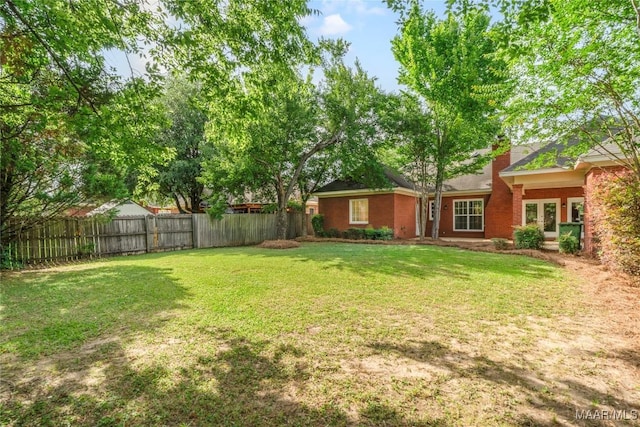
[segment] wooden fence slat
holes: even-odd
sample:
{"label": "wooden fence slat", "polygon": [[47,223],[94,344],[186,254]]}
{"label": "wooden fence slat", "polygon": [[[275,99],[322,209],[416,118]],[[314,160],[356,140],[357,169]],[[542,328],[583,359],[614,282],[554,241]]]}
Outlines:
{"label": "wooden fence slat", "polygon": [[[20,232],[18,240],[10,247],[17,260],[23,263],[36,263],[71,260],[87,256],[115,255],[196,248],[206,248],[257,244],[265,240],[275,239],[276,214],[226,214],[219,220],[213,220],[206,214],[198,214],[188,215],[170,215],[123,217],[116,218],[106,224],[94,218],[70,218],[60,219],[46,223],[25,232]],[[301,213],[290,213],[289,218],[288,238],[293,238],[302,235],[302,227],[309,223],[307,216]]]}

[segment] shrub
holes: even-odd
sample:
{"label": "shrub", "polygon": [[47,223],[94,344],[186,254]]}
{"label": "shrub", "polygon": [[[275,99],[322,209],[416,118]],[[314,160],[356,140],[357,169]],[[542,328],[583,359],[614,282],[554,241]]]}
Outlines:
{"label": "shrub", "polygon": [[536,224],[530,224],[528,225],[515,227],[514,236],[514,241],[516,249],[541,249],[544,241],[544,235],[541,229]]}
{"label": "shrub", "polygon": [[324,216],[320,214],[317,214],[312,216],[311,220],[313,231],[314,229],[314,234],[321,237],[324,235]]}
{"label": "shrub", "polygon": [[325,237],[334,238],[338,238],[342,237],[342,235],[340,231],[338,229],[334,228],[331,228],[325,232]]}
{"label": "shrub", "polygon": [[388,227],[384,226],[377,230],[378,234],[377,236],[379,240],[392,240],[393,236],[393,229],[392,229]]}
{"label": "shrub", "polygon": [[17,260],[14,253],[13,254],[12,245],[9,245],[5,247],[0,247],[0,270],[6,270],[21,269],[23,266],[23,264]]}
{"label": "shrub", "polygon": [[371,240],[375,240],[376,238],[376,230],[373,228],[368,228],[364,229],[366,239]]}
{"label": "shrub", "polygon": [[594,177],[588,184],[586,193],[587,197],[586,203],[594,235],[593,243],[598,245],[598,254],[602,262],[616,269],[633,275],[640,276],[640,179],[630,171],[618,171],[616,172],[606,172]]}
{"label": "shrub", "polygon": [[87,244],[79,245],[77,249],[79,257],[87,257],[93,254],[95,250],[94,244],[92,243],[85,243]]}
{"label": "shrub", "polygon": [[503,238],[493,238],[491,239],[494,245],[495,249],[500,250],[504,250],[508,249],[508,240]]}
{"label": "shrub", "polygon": [[344,238],[349,239],[357,240],[366,238],[365,237],[365,230],[360,228],[350,228],[343,233],[344,237]]}
{"label": "shrub", "polygon": [[573,236],[571,232],[562,234],[559,238],[559,251],[562,253],[574,254],[578,252],[579,246],[579,239],[575,236]]}

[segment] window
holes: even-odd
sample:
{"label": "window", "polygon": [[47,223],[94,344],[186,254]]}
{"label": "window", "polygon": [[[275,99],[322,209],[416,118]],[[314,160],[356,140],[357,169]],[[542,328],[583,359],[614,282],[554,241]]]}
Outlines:
{"label": "window", "polygon": [[429,201],[429,213],[428,217],[430,221],[433,221],[434,217],[435,207],[435,201]]}
{"label": "window", "polygon": [[368,199],[353,199],[349,201],[349,224],[368,224]]}
{"label": "window", "polygon": [[477,200],[458,200],[454,201],[454,231],[483,231],[484,227],[483,204],[483,199]]}
{"label": "window", "polygon": [[309,208],[309,213],[310,215],[314,215],[315,213],[315,209],[313,208]]}

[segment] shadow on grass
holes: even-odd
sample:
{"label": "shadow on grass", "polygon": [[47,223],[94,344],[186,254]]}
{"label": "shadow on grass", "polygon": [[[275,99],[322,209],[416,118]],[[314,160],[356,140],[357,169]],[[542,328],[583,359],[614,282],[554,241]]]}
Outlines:
{"label": "shadow on grass", "polygon": [[[376,245],[341,243],[304,243],[302,247],[284,250],[252,248],[243,248],[245,254],[256,256],[294,260],[300,262],[318,262],[339,270],[348,270],[364,276],[374,274],[417,278],[439,276],[446,278],[465,280],[475,274],[489,275],[494,274],[520,279],[524,278],[539,279],[555,277],[557,267],[549,263],[523,256],[507,255],[465,250],[456,248],[421,245]],[[222,255],[236,255],[237,251],[218,251]]]}
{"label": "shadow on grass", "polygon": [[[576,411],[597,410],[626,410],[630,418],[633,410],[640,410],[638,403],[615,397],[573,379],[565,378],[538,378],[535,374],[535,368],[529,370],[506,361],[495,361],[484,356],[475,356],[462,351],[454,350],[437,341],[425,341],[409,344],[401,344],[385,342],[377,342],[368,346],[377,353],[382,355],[390,353],[412,360],[448,370],[454,378],[470,378],[499,385],[501,389],[512,388],[524,395],[526,403],[518,408],[520,413],[516,415],[515,425],[524,426],[555,426],[566,423],[570,425],[599,426],[603,425],[602,419],[577,420]],[[553,420],[561,420],[561,423],[540,419],[531,414],[530,408],[552,413]],[[618,420],[616,425],[638,425],[636,420]],[[623,352],[618,357],[625,359],[628,354]],[[561,393],[568,393],[568,397]]]}
{"label": "shadow on grass", "polygon": [[32,358],[76,347],[91,339],[107,333],[116,328],[127,334],[142,330],[153,329],[169,311],[179,308],[187,293],[186,289],[171,276],[172,269],[140,266],[120,266],[100,266],[73,271],[52,272],[28,272],[2,284],[2,314],[5,332],[0,343],[0,350],[22,357]]}
{"label": "shadow on grass", "polygon": [[[8,401],[0,413],[0,422],[18,425],[35,425],[48,426],[68,424],[109,426],[122,425],[210,425],[241,426],[286,425],[315,426],[377,425],[398,426],[446,426],[439,420],[422,423],[409,419],[393,408],[382,404],[370,404],[354,418],[343,409],[330,403],[314,406],[296,400],[296,390],[304,391],[305,383],[311,378],[304,363],[284,363],[283,359],[303,357],[303,351],[293,345],[282,345],[274,349],[269,347],[269,341],[251,341],[238,336],[231,330],[201,330],[199,338],[219,342],[218,349],[210,353],[202,352],[178,361],[180,366],[172,368],[157,364],[139,366],[133,363],[120,343],[114,342],[104,344],[93,353],[80,356],[75,364],[85,369],[57,385],[47,387],[40,384],[24,384],[13,390],[14,398]],[[84,375],[98,367],[102,370],[100,383],[87,386]],[[63,374],[72,369],[70,365],[60,365],[56,367]]]}

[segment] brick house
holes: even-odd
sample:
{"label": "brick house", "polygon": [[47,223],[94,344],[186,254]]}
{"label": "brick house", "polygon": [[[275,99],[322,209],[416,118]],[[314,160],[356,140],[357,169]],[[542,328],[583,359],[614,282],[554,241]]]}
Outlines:
{"label": "brick house", "polygon": [[[603,168],[615,167],[615,163],[594,150],[579,158],[577,163],[562,155],[565,145],[558,143],[542,145],[513,146],[509,151],[499,155],[478,174],[462,176],[445,182],[441,208],[440,237],[487,238],[512,238],[514,226],[536,222],[544,232],[546,240],[556,240],[559,235],[559,223],[564,222],[584,222],[584,187],[587,180]],[[343,180],[335,181],[321,188],[315,193],[319,202],[319,212],[323,214],[325,227],[343,230],[353,227],[378,227],[386,226],[393,229],[395,238],[411,238],[417,236],[418,193],[408,180],[388,170],[384,173],[391,184],[385,189],[371,189],[353,181]],[[426,234],[430,235],[433,216],[433,201],[430,201]],[[584,239],[588,250],[591,245],[590,226],[586,223]],[[544,166],[536,166],[544,158]]]}

